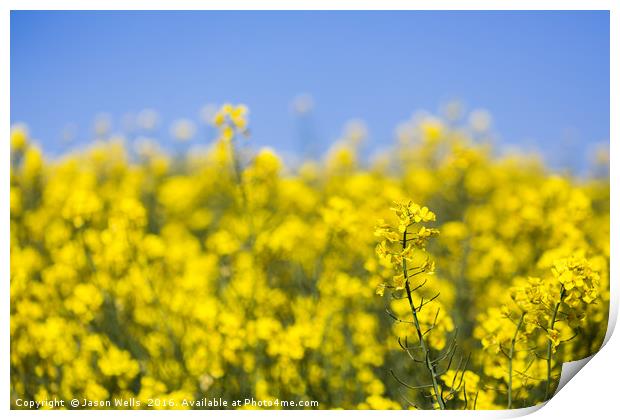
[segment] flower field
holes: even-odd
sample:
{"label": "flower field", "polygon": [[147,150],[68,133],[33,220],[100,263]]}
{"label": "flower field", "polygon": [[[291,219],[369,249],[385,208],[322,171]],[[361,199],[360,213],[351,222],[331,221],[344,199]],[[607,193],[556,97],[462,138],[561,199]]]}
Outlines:
{"label": "flower field", "polygon": [[552,171],[536,156],[515,153],[500,155],[485,136],[473,128],[429,117],[403,123],[390,150],[366,162],[360,150],[364,133],[350,129],[325,157],[288,166],[272,149],[251,150],[246,107],[225,105],[213,118],[219,137],[202,150],[178,155],[162,151],[155,142],[135,144],[112,137],[53,159],[46,157],[21,126],[11,132],[11,228],[10,331],[11,407],[21,408],[16,400],[83,399],[100,402],[120,399],[141,401],[139,408],[197,408],[182,402],[210,399],[263,401],[262,406],[240,408],[276,408],[269,401],[318,401],[319,409],[498,409],[528,407],[552,397],[563,362],[584,358],[599,350],[606,332],[609,303],[609,179],[604,165],[596,168],[598,176],[578,177]]}

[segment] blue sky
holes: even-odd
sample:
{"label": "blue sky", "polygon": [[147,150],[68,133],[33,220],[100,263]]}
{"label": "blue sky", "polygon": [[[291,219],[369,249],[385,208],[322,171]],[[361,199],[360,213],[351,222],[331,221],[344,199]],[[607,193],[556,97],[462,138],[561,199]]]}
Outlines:
{"label": "blue sky", "polygon": [[92,139],[93,118],[100,112],[110,113],[114,127],[119,130],[123,116],[150,107],[160,112],[163,142],[169,142],[168,125],[175,119],[185,117],[197,120],[200,108],[206,103],[243,102],[251,108],[252,142],[287,152],[298,151],[299,131],[289,104],[300,93],[312,94],[315,104],[313,119],[322,149],[338,137],[346,120],[363,118],[370,130],[369,148],[381,148],[392,142],[395,125],[409,117],[413,111],[424,109],[434,112],[450,99],[459,99],[469,108],[486,108],[492,113],[494,128],[503,143],[539,148],[554,164],[580,165],[592,145],[609,140],[609,12],[236,12],[44,12],[14,11],[11,15],[11,122],[25,122],[46,150],[58,153],[63,130],[69,123],[77,127],[77,141]]}

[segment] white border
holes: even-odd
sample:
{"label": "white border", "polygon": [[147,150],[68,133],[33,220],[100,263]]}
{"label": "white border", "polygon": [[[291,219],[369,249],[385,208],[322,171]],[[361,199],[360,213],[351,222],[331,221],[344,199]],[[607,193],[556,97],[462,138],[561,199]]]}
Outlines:
{"label": "white border", "polygon": [[[611,22],[610,57],[611,68],[610,127],[611,161],[616,162],[618,158],[618,123],[620,116],[618,105],[619,44],[620,8],[617,1],[605,0],[412,0],[405,1],[391,0],[376,1],[364,0],[298,0],[294,1],[272,0],[232,0],[213,2],[190,0],[169,1],[165,0],[60,0],[52,2],[43,0],[3,0],[0,4],[0,92],[10,92],[10,10],[278,10],[507,10],[609,10]],[[611,257],[611,314],[606,346],[591,360],[589,367],[572,380],[541,410],[533,409],[487,412],[449,412],[419,411],[373,412],[357,411],[351,412],[321,411],[320,415],[328,417],[347,415],[366,417],[374,414],[396,418],[438,418],[496,418],[515,417],[536,411],[532,419],[575,417],[608,418],[611,411],[617,411],[617,379],[620,375],[620,364],[616,355],[620,353],[620,340],[616,337],[610,337],[618,316],[618,283],[616,276],[620,259]],[[0,211],[3,223],[0,223],[0,258],[2,270],[3,309],[0,315],[2,330],[0,374],[1,382],[0,404],[11,416],[20,418],[45,416],[82,418],[85,413],[74,411],[32,412],[10,411],[9,340],[9,291],[10,268],[9,247],[10,240],[9,227],[10,214],[9,203],[9,163],[10,95],[3,95],[0,104],[0,131],[1,135],[0,158],[3,164],[0,170]],[[240,418],[245,412],[232,411],[218,412],[184,412],[116,411],[112,412],[88,412],[88,418],[99,418],[103,416],[172,418],[194,416],[218,416]],[[619,210],[617,184],[611,183],[611,250],[614,257],[619,237],[617,220],[614,216]],[[317,411],[286,411],[279,414],[286,417],[309,418],[317,415]],[[618,169],[612,164],[610,177],[618,181]],[[254,412],[255,416],[265,418],[271,412]]]}

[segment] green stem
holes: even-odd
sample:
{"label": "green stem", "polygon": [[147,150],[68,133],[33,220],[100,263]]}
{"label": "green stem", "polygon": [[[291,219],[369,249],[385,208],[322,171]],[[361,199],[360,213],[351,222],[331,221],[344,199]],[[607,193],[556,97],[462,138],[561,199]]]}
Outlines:
{"label": "green stem", "polygon": [[[550,386],[551,382],[551,361],[553,350],[553,343],[550,337],[548,340],[547,347],[546,366],[547,364],[547,376],[545,388],[545,395],[544,399],[547,400],[549,399]],[[555,306],[549,326],[549,330],[553,330],[557,319],[557,315],[559,311],[560,306],[564,297],[565,291],[564,286],[562,285],[560,294],[560,298]]]}
{"label": "green stem", "polygon": [[508,403],[507,408],[510,409],[512,408],[512,401],[513,397],[512,393],[513,375],[513,359],[515,348],[516,343],[519,331],[523,323],[525,313],[522,313],[521,315],[511,342],[511,345],[509,355],[509,369],[508,392]]}
{"label": "green stem", "polygon": [[[445,410],[445,404],[442,397],[437,380],[437,374],[434,366],[430,358],[430,349],[425,341],[417,315],[417,311],[413,302],[408,273],[406,260],[403,258],[403,272],[405,280],[405,285],[407,296],[411,310],[420,345],[425,356],[426,367],[430,373],[436,400],[441,410]],[[407,229],[404,230],[402,245],[404,251],[407,244]]]}
{"label": "green stem", "polygon": [[245,209],[247,206],[247,196],[244,185],[243,180],[242,173],[241,164],[238,158],[234,144],[235,139],[234,137],[229,140],[231,157],[233,168],[233,170],[237,184],[239,185],[240,191],[242,196],[243,206]]}
{"label": "green stem", "polygon": [[231,157],[235,179],[240,190],[242,202],[242,209],[247,219],[250,232],[249,231],[248,245],[252,247],[254,240],[254,222],[249,211],[249,202],[245,184],[243,177],[243,173],[240,160],[239,160],[234,143],[236,137],[234,136],[229,140]]}

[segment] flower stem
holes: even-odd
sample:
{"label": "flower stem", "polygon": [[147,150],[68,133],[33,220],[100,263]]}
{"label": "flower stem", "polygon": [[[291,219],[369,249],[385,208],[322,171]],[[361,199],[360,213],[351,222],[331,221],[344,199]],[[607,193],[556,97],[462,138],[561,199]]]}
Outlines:
{"label": "flower stem", "polygon": [[249,201],[245,183],[243,177],[243,170],[234,142],[236,140],[234,135],[229,141],[232,164],[235,180],[240,190],[242,211],[247,218],[249,230],[248,245],[251,249],[254,243],[254,222],[249,210]]}
{"label": "flower stem", "polygon": [[229,141],[231,157],[233,169],[234,176],[237,183],[240,189],[242,199],[244,209],[247,207],[247,196],[243,179],[241,164],[238,156],[237,155],[237,151],[235,147],[234,142],[235,138],[233,136]]}
{"label": "flower stem", "polygon": [[[445,409],[445,404],[442,397],[437,380],[437,374],[430,357],[430,349],[425,341],[417,315],[417,311],[413,302],[408,273],[406,259],[403,258],[403,272],[405,280],[405,285],[407,296],[411,310],[421,349],[424,353],[426,367],[430,373],[435,397],[441,411]],[[402,246],[404,250],[407,245],[407,228],[403,234]]]}
{"label": "flower stem", "polygon": [[513,360],[515,349],[517,339],[519,331],[523,323],[525,314],[526,313],[522,313],[516,328],[515,332],[511,341],[511,345],[509,355],[509,369],[508,392],[508,403],[507,408],[510,409],[512,408],[513,390],[512,386],[513,382]]}
{"label": "flower stem", "polygon": [[[551,338],[548,339],[547,348],[546,362],[547,368],[547,376],[545,388],[545,395],[544,400],[548,400],[549,396],[551,380],[551,360],[553,352],[553,342]],[[557,315],[559,311],[560,306],[564,297],[565,291],[564,286],[562,285],[560,294],[560,298],[555,306],[549,326],[548,330],[553,330],[557,319]]]}

